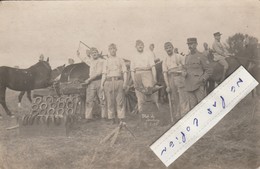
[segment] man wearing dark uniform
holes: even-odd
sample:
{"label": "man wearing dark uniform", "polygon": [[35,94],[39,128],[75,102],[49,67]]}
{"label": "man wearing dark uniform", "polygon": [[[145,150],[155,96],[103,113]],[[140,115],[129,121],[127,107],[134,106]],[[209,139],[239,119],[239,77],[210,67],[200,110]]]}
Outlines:
{"label": "man wearing dark uniform", "polygon": [[189,106],[189,110],[190,110],[198,104],[205,96],[205,83],[206,81],[212,73],[212,71],[209,67],[207,60],[207,59],[202,53],[197,50],[197,44],[198,46],[197,39],[195,38],[189,38],[188,37],[187,42],[190,52],[187,56],[185,60],[185,70],[183,74],[185,78],[185,90],[188,98]]}

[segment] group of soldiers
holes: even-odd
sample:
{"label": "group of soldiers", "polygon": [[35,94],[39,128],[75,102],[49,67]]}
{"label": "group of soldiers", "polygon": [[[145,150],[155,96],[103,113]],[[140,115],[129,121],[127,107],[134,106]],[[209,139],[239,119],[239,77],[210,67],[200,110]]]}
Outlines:
{"label": "group of soldiers", "polygon": [[[163,45],[167,55],[162,61],[162,65],[163,75],[166,86],[166,90],[169,95],[173,109],[173,113],[176,121],[182,117],[206,96],[205,89],[206,82],[212,73],[212,70],[209,65],[207,54],[208,47],[204,43],[205,51],[202,53],[197,50],[197,38],[187,38],[187,44],[190,51],[187,56],[180,55],[176,51],[171,42],[167,42]],[[85,57],[84,62],[90,66],[90,77],[85,81],[87,85],[86,94],[86,108],[85,117],[87,121],[93,121],[93,110],[98,98],[101,109],[101,118],[108,119],[115,123],[117,119],[124,121],[126,114],[124,103],[125,103],[125,94],[129,88],[127,77],[129,72],[123,59],[117,55],[117,45],[113,43],[108,46],[109,55],[107,59],[103,59],[96,48],[92,48],[86,53],[91,57]],[[144,93],[141,92],[137,89],[140,85],[145,88],[153,87],[157,84],[156,77],[157,76],[155,60],[156,58],[153,52],[151,52],[154,46],[150,46],[150,51],[144,50],[144,44],[142,40],[137,40],[135,45],[136,53],[131,59],[130,68],[131,75],[135,89],[135,93],[137,98],[138,111],[141,113],[145,112],[143,104],[146,102]],[[224,61],[228,54],[221,43],[220,38],[221,34],[219,32],[214,33],[215,41],[213,44],[213,49],[217,55],[216,60],[220,62],[224,65],[226,70],[228,65]],[[156,92],[151,95],[152,100],[160,111],[160,106],[158,100],[158,92]],[[80,56],[80,51],[76,51],[79,58]]]}

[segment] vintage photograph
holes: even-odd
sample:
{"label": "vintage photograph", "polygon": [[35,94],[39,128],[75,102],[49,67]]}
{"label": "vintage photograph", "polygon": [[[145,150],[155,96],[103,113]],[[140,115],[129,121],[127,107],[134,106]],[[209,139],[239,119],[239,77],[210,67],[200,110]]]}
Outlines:
{"label": "vintage photograph", "polygon": [[[219,122],[192,145],[188,145],[192,138],[182,132],[182,140],[173,136],[174,142],[169,143],[170,149],[179,144],[190,146],[176,160],[167,167],[149,147],[169,129],[177,124],[181,128],[182,119],[192,115],[192,111],[199,103],[205,102],[205,97],[217,91],[221,92],[219,86],[237,70],[242,67],[260,83],[260,0],[196,0],[176,0],[172,1],[146,0],[87,0],[85,1],[0,1],[0,169],[167,169],[258,169],[260,165],[260,87],[256,86],[246,97],[237,98],[238,102]],[[214,114],[214,109],[208,108],[204,118],[209,114]],[[223,108],[229,107],[224,101],[224,97],[220,96]],[[239,76],[238,87],[244,81]],[[239,89],[231,86],[230,91],[234,92]],[[193,129],[187,127],[187,132],[193,133]],[[161,154],[167,151],[165,147]],[[218,105],[215,101],[213,108]],[[197,120],[194,125],[201,123]]]}

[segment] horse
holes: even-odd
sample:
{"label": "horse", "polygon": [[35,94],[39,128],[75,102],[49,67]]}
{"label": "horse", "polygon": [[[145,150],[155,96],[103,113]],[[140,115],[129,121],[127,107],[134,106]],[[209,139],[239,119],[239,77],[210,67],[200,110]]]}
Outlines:
{"label": "horse", "polygon": [[[65,63],[64,65],[58,67],[52,70],[51,75],[51,82],[53,81],[61,74],[65,67]],[[27,93],[27,97],[30,102],[32,102],[31,95],[31,90],[28,91],[21,91],[19,95],[18,96],[18,107],[21,107],[21,101],[25,93],[25,92]]]}
{"label": "horse", "polygon": [[51,67],[49,64],[49,59],[48,57],[47,61],[40,61],[38,62],[34,65],[26,69],[20,69],[3,66],[0,67],[0,103],[3,107],[7,115],[13,117],[13,115],[8,108],[6,104],[5,98],[6,88],[8,88],[12,90],[21,91],[29,91],[33,89],[40,88],[44,88],[48,86],[49,86],[51,77]]}
{"label": "horse", "polygon": [[[250,58],[254,56],[253,55],[252,51],[244,48],[242,48],[233,56],[232,56],[225,58],[228,63],[229,66],[226,72],[225,77],[226,78],[233,73],[236,69],[242,65],[243,66],[244,66],[247,70],[250,64]],[[212,75],[209,77],[206,88],[207,94],[208,94],[214,90],[216,82],[218,84],[220,84],[222,81],[222,76],[224,71],[224,67],[219,63],[220,62],[214,61],[214,57],[213,52],[211,49],[210,52],[208,54],[209,67],[212,68]]]}

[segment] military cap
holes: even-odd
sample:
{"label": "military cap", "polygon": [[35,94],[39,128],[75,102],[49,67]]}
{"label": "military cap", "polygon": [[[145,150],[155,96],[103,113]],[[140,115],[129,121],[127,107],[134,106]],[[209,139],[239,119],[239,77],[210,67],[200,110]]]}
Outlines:
{"label": "military cap", "polygon": [[109,48],[117,48],[115,44],[113,43],[112,42],[109,46]]}
{"label": "military cap", "polygon": [[136,45],[139,44],[144,44],[142,40],[136,40]]}
{"label": "military cap", "polygon": [[193,43],[197,43],[197,38],[188,38],[187,40],[187,44]]}
{"label": "military cap", "polygon": [[97,52],[98,54],[98,52],[97,48],[93,47],[91,48],[90,49],[90,53]]}
{"label": "military cap", "polygon": [[219,32],[217,32],[212,35],[217,36],[223,35]]}
{"label": "military cap", "polygon": [[164,47],[169,46],[169,45],[173,47],[173,44],[170,42],[166,42],[164,45]]}

